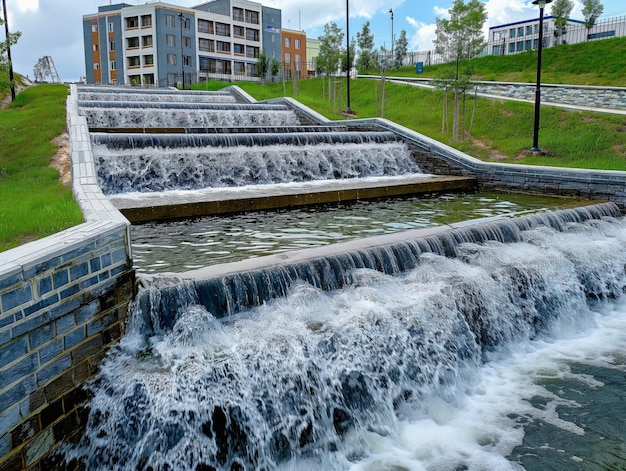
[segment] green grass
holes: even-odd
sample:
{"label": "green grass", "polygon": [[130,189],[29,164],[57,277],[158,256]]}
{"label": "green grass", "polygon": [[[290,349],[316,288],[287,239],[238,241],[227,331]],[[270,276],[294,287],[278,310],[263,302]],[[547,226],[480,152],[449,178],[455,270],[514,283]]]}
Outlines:
{"label": "green grass", "polygon": [[[477,106],[469,138],[462,142],[452,142],[449,130],[442,134],[441,130],[443,97],[441,92],[421,89],[406,85],[386,83],[385,117],[393,121],[454,147],[482,160],[541,165],[619,170],[626,170],[626,122],[623,116],[570,111],[547,107],[542,107],[539,140],[540,146],[549,156],[531,156],[527,151],[532,144],[534,108],[531,104],[508,101],[476,100]],[[381,87],[380,82],[366,79],[351,80],[351,108],[357,112],[359,118],[379,116]],[[335,106],[322,94],[322,83],[319,78],[299,81],[299,93],[295,98],[329,118],[335,120],[346,119],[337,112],[346,106],[345,100],[346,90],[342,90],[343,101],[340,107]],[[242,82],[237,84],[260,101],[284,95],[293,96],[292,84],[273,83],[263,84]],[[468,100],[466,118],[468,128],[472,114],[473,100]],[[222,82],[209,82],[208,89],[219,89],[227,85]],[[452,104],[450,104],[447,130],[451,129]],[[208,84],[198,84],[197,88],[206,89]]]}
{"label": "green grass", "polygon": [[[582,85],[626,86],[626,37],[621,37],[570,45],[561,45],[543,49],[542,58],[542,83]],[[537,51],[527,51],[522,53],[502,56],[487,56],[469,61],[475,72],[475,80],[532,83],[536,82]],[[388,75],[430,78],[441,76],[448,65],[425,66],[423,74],[416,75],[414,66],[404,67],[400,70],[389,71]],[[373,70],[368,73],[379,74],[379,71]]]}
{"label": "green grass", "polygon": [[6,110],[0,110],[0,252],[32,240],[44,237],[82,222],[82,215],[70,189],[60,183],[58,170],[48,165],[58,148],[50,141],[55,137],[60,135],[66,130],[65,113],[65,102],[69,88],[62,85],[40,85],[23,90]]}

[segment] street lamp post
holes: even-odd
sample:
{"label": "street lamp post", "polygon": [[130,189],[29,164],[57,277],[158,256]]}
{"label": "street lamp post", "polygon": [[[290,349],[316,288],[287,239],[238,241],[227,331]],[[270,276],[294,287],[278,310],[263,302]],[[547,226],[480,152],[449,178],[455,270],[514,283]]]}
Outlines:
{"label": "street lamp post", "polygon": [[184,16],[182,12],[181,12],[177,15],[179,16],[180,24],[180,32],[181,64],[182,86],[183,91],[185,88],[184,64],[184,60],[183,39],[183,23],[185,20]]}
{"label": "street lamp post", "polygon": [[538,45],[538,56],[536,80],[535,103],[533,138],[533,144],[530,150],[534,153],[539,153],[540,149],[538,146],[538,139],[540,115],[541,91],[541,67],[543,43],[543,18],[545,5],[551,3],[553,0],[534,0],[532,3],[539,6],[540,11]]}
{"label": "street lamp post", "polygon": [[391,16],[391,57],[393,61],[394,53],[394,14],[392,9],[390,8],[389,12]]}

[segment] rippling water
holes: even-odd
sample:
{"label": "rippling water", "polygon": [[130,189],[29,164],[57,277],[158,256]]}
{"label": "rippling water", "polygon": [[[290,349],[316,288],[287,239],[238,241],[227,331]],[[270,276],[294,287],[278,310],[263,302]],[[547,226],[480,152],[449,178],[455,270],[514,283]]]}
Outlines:
{"label": "rippling water", "polygon": [[351,239],[435,226],[470,219],[494,216],[512,216],[535,211],[560,208],[573,201],[539,196],[497,193],[454,194],[375,201],[362,201],[350,204],[249,213],[220,217],[213,216],[189,220],[154,222],[132,226],[134,264],[139,272],[179,272],[211,265],[288,251],[315,247]]}

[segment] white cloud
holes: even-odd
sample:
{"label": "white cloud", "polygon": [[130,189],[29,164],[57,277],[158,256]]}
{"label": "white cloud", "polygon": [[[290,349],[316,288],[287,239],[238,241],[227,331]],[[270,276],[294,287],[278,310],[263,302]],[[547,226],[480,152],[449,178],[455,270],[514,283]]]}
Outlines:
{"label": "white cloud", "polygon": [[17,6],[21,13],[29,11],[36,12],[39,8],[39,0],[19,0],[19,2],[17,2]]}
{"label": "white cloud", "polygon": [[427,24],[413,18],[407,16],[406,21],[415,29],[409,40],[409,49],[416,50],[430,50],[434,47],[432,42],[435,38],[436,24]]}

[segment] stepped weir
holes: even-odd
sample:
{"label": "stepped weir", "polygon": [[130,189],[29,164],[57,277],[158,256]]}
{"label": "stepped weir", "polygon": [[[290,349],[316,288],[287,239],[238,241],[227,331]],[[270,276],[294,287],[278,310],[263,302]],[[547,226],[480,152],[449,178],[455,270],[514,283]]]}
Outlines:
{"label": "stepped weir", "polygon": [[[626,350],[626,223],[622,215],[626,181],[624,173],[483,163],[384,119],[330,122],[289,98],[259,104],[234,86],[220,93],[73,86],[68,106],[75,194],[87,223],[14,254],[0,254],[0,371],[0,466],[4,469],[350,470],[399,469],[526,469],[587,467],[623,468],[626,415],[622,406]],[[137,274],[132,255],[133,222],[168,218],[171,232],[187,230],[187,218],[259,210],[434,193],[467,189],[535,193],[574,197],[567,209],[454,222],[280,253],[172,273]],[[243,229],[235,222],[223,238]]]}

